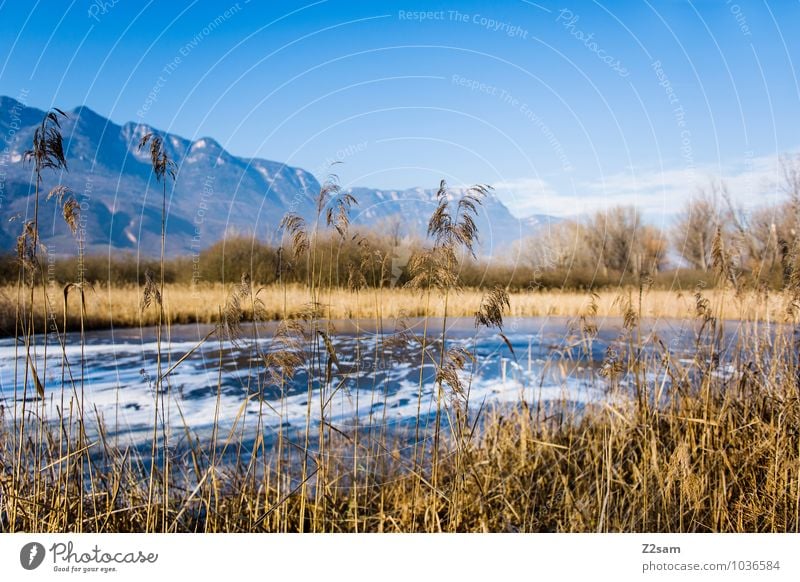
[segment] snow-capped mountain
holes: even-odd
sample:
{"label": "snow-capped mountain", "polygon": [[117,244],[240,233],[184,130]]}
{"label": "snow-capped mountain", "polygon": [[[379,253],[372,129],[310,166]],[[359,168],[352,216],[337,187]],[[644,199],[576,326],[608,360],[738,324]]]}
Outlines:
{"label": "snow-capped mountain", "polygon": [[[286,212],[294,211],[312,222],[316,214],[316,197],[321,186],[317,178],[303,169],[268,160],[232,156],[210,137],[192,141],[133,122],[120,126],[85,107],[77,107],[61,122],[69,172],[45,173],[42,189],[44,195],[58,183],[70,187],[81,206],[81,222],[87,252],[137,251],[154,257],[160,250],[162,187],[152,174],[148,151],[137,151],[140,138],[151,131],[163,136],[168,155],[177,163],[177,180],[167,180],[167,252],[172,255],[198,251],[233,233],[254,235],[262,239],[274,238],[279,222]],[[45,113],[7,97],[0,97],[0,243],[3,251],[11,251],[22,221],[33,216],[33,183],[30,165],[22,163],[22,153],[30,147],[34,131]],[[352,212],[352,223],[383,229],[394,228],[402,234],[425,234],[427,218],[435,206],[436,189],[382,190],[358,187],[350,190],[359,202]],[[481,252],[491,254],[546,223],[549,217],[515,218],[493,193],[480,209],[479,226]],[[55,254],[73,254],[77,244],[65,226],[54,203],[43,203],[40,210],[40,231],[47,247]]]}

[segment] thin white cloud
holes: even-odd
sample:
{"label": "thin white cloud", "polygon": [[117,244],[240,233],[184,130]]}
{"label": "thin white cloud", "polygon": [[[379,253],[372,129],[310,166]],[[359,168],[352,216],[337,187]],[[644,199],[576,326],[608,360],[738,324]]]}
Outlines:
{"label": "thin white cloud", "polygon": [[746,209],[777,201],[780,197],[778,185],[782,174],[780,156],[772,155],[743,159],[723,167],[708,165],[682,169],[631,171],[608,176],[604,180],[593,181],[582,184],[582,188],[586,193],[587,205],[604,208],[620,204],[633,204],[653,218],[659,216],[670,217],[680,210],[682,205],[702,190],[708,190],[713,182],[724,182],[732,200]]}
{"label": "thin white cloud", "polygon": [[632,205],[638,207],[651,222],[670,222],[685,202],[702,190],[707,190],[714,181],[724,181],[733,202],[746,209],[777,202],[784,196],[779,187],[782,176],[781,155],[744,158],[723,166],[708,164],[692,168],[652,169],[632,169],[574,185],[572,192],[557,191],[553,185],[541,179],[523,179],[500,182],[494,185],[498,195],[515,215],[524,216],[536,213],[543,213],[561,217],[571,217],[606,209],[619,205]]}
{"label": "thin white cloud", "polygon": [[560,195],[553,186],[541,178],[526,178],[524,179],[500,181],[492,184],[496,195],[509,209],[515,216],[524,217],[537,213],[543,213],[546,205],[541,202]]}

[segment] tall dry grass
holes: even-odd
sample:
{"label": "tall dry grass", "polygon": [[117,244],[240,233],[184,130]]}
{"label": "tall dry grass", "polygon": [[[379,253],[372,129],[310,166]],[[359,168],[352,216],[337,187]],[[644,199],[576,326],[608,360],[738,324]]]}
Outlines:
{"label": "tall dry grass", "polygon": [[[800,297],[800,273],[790,273],[784,292],[749,294],[742,290],[721,236],[714,240],[713,257],[720,288],[708,293],[700,288],[684,295],[637,288],[599,294],[551,293],[510,294],[500,286],[485,292],[463,289],[458,267],[461,257],[470,254],[478,236],[474,220],[486,189],[477,186],[458,199],[440,185],[437,208],[429,222],[429,243],[410,264],[410,288],[387,287],[387,256],[361,238],[361,262],[351,265],[347,289],[334,286],[331,237],[349,238],[349,209],[358,201],[341,193],[333,179],[320,190],[314,225],[292,214],[283,221],[288,249],[279,249],[277,283],[259,290],[245,272],[237,285],[198,288],[165,285],[162,256],[160,277],[148,276],[144,288],[88,288],[82,279],[63,289],[37,288],[30,275],[0,297],[11,297],[15,340],[28,357],[15,358],[13,406],[0,409],[0,531],[59,532],[289,532],[750,531],[800,531],[800,372],[795,334]],[[470,401],[471,386],[482,357],[477,347],[456,346],[447,335],[447,318],[473,316],[476,328],[492,328],[514,350],[502,331],[508,315],[576,315],[585,345],[591,346],[608,315],[621,318],[622,328],[593,380],[607,398],[581,406],[566,399],[544,403],[523,398],[503,406]],[[67,361],[66,341],[86,342],[65,335],[66,328],[156,324],[159,338],[152,391],[155,411],[146,446],[124,446],[116,436],[118,427],[99,416],[84,392],[83,351],[79,363]],[[420,358],[416,418],[406,427],[389,429],[384,416],[347,425],[333,415],[331,403],[351,375],[364,373],[361,350],[373,349],[376,362],[401,345]],[[180,416],[169,417],[170,374],[205,343],[218,346],[219,362],[211,433],[200,439]],[[220,426],[224,343],[231,340],[249,348],[260,373],[241,405],[234,431]],[[340,364],[333,318],[374,318],[378,331],[386,318],[423,317],[422,333],[402,327],[370,344],[357,343],[354,370]],[[686,317],[695,321],[694,353],[689,357],[641,328],[647,317]],[[192,321],[212,322],[213,330],[164,371],[161,340],[169,342],[169,325]],[[62,352],[60,383],[34,369],[42,329],[48,329]],[[284,427],[287,387],[304,381],[308,396],[304,427]],[[35,223],[25,223],[19,255],[22,276],[39,268]],[[269,351],[262,351],[258,326],[241,327],[245,319],[280,321]],[[292,267],[288,256],[305,261],[305,285],[287,285],[284,276]],[[155,177],[164,178],[168,162],[151,142]],[[377,378],[369,394],[352,394],[375,403],[389,390]],[[723,319],[745,320],[735,335],[727,337]],[[423,393],[432,388],[432,414],[423,408]],[[254,440],[245,439],[245,422],[255,422]],[[264,418],[279,420],[268,440]],[[171,435],[181,433],[187,437],[180,446]],[[48,132],[51,150],[61,141]],[[379,284],[367,288],[365,274]],[[591,358],[591,349],[573,357]],[[57,404],[52,415],[45,401]]]}
{"label": "tall dry grass", "polygon": [[[364,299],[372,294],[368,289],[357,295],[345,287],[326,290],[323,301],[326,315],[334,319],[362,319],[373,320],[379,315],[388,321],[404,317],[442,317],[445,303],[437,297],[429,299],[417,291],[403,287],[381,288],[379,305]],[[157,310],[140,311],[142,288],[132,285],[98,285],[85,289],[85,329],[106,329],[111,326],[124,327],[152,326],[157,324]],[[202,284],[166,284],[164,290],[164,321],[171,324],[203,323],[208,324],[217,322],[220,305],[224,304],[233,286],[219,283]],[[738,298],[721,289],[709,289],[704,295],[722,319],[773,322],[785,322],[787,295],[780,292],[743,292]],[[524,292],[508,292],[512,302],[505,315],[512,317],[575,317],[584,312],[592,302],[592,295],[576,291],[543,290]],[[286,314],[301,314],[309,302],[308,290],[299,284],[281,285],[273,284],[260,289],[259,296],[263,304],[260,315],[263,320],[279,321]],[[695,316],[695,293],[664,290],[649,290],[642,299],[642,316],[648,318],[690,318]],[[472,317],[478,311],[485,290],[462,287],[448,306],[448,313],[455,317]],[[596,291],[597,316],[604,318],[620,317],[621,313],[621,300],[638,290],[630,289]],[[13,336],[16,290],[10,286],[0,286],[0,335]],[[40,289],[34,295],[35,314],[44,312],[40,309],[44,294],[48,296],[49,312],[60,322],[64,320],[63,288],[59,285]],[[68,298],[66,313],[66,329],[77,330],[80,326],[80,294],[72,293]],[[253,319],[253,310],[245,304],[243,318],[249,320]],[[41,317],[38,329],[44,329]]]}
{"label": "tall dry grass", "polygon": [[[23,460],[42,454],[41,470],[28,469],[13,488],[10,476],[14,438],[7,418],[3,418],[0,464],[2,479],[1,523],[3,531],[148,531],[148,506],[167,515],[164,531],[322,531],[427,532],[450,531],[501,532],[531,531],[797,532],[800,526],[800,401],[797,380],[797,359],[791,334],[774,336],[743,333],[733,376],[719,376],[702,354],[689,363],[673,358],[663,345],[630,343],[635,353],[646,346],[654,352],[608,378],[609,400],[581,410],[563,402],[538,411],[534,403],[484,409],[477,432],[464,440],[448,434],[442,441],[437,484],[434,488],[426,461],[415,466],[409,456],[407,435],[359,436],[352,432],[333,432],[324,453],[310,452],[313,485],[301,496],[301,461],[305,453],[296,441],[281,452],[256,448],[257,463],[244,453],[238,461],[215,464],[206,449],[189,450],[171,464],[177,486],[170,488],[170,497],[148,503],[147,485],[151,467],[132,450],[116,450],[101,436],[92,444],[103,454],[86,465],[60,451],[54,437],[39,451],[32,442],[23,445]],[[15,513],[9,513],[9,499],[19,500]],[[619,381],[626,377],[635,384],[624,388]],[[92,490],[81,501],[80,488]],[[360,458],[361,466],[353,470],[353,458]],[[644,398],[630,397],[639,390]],[[643,379],[653,373],[656,381]]]}

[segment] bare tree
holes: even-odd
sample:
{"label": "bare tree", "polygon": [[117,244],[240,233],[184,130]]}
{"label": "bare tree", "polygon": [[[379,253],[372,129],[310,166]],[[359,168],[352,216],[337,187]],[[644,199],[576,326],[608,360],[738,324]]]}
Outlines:
{"label": "bare tree", "polygon": [[721,224],[720,215],[719,186],[713,182],[709,189],[701,189],[698,194],[686,202],[678,215],[670,234],[673,247],[684,260],[694,268],[704,271],[708,271],[712,268],[711,251],[712,243],[717,227]]}
{"label": "bare tree", "polygon": [[595,213],[587,222],[585,236],[589,253],[594,264],[600,267],[606,275],[610,271],[622,274],[630,273],[637,276],[645,273],[656,274],[664,265],[667,245],[661,232],[654,227],[644,224],[638,210],[631,206],[617,206],[607,210]]}
{"label": "bare tree", "polygon": [[578,221],[565,220],[558,223],[552,224],[523,241],[520,256],[524,258],[528,266],[535,270],[544,271],[588,267],[591,262],[587,252],[586,241],[584,240],[585,228]]}
{"label": "bare tree", "polygon": [[748,226],[748,232],[754,252],[750,258],[750,268],[760,274],[766,271],[770,273],[777,267],[781,269],[785,283],[800,254],[798,232],[800,228],[800,156],[785,156],[780,159],[781,178],[777,185],[777,191],[783,193],[785,197],[783,201],[776,205],[763,206],[752,213]]}
{"label": "bare tree", "polygon": [[633,257],[637,274],[655,274],[662,270],[667,264],[667,257],[668,241],[664,233],[658,228],[648,225],[644,225],[637,230],[636,239],[637,243]]}
{"label": "bare tree", "polygon": [[[785,212],[787,203],[779,205],[763,206],[752,211],[746,219],[745,229],[737,228],[738,239],[747,241],[743,246],[747,251],[747,256],[743,258],[742,266],[757,274],[771,271],[789,251],[792,237],[789,233],[792,229],[786,219]],[[744,219],[735,217],[734,224],[742,224]],[[740,210],[734,216],[742,214]]]}

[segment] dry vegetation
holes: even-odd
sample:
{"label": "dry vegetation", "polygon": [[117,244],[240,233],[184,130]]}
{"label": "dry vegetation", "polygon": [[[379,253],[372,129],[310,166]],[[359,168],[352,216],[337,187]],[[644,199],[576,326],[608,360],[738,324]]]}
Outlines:
{"label": "dry vegetation", "polygon": [[[331,319],[360,319],[375,320],[377,316],[385,320],[425,316],[440,317],[445,313],[442,298],[432,298],[430,302],[416,290],[400,287],[380,290],[366,289],[358,293],[345,288],[330,288],[321,292],[320,302],[323,315]],[[82,321],[79,293],[68,293],[66,330],[79,330],[82,322],[85,329],[107,329],[111,326],[122,327],[152,326],[157,324],[158,313],[153,310],[141,310],[142,288],[134,285],[109,286],[97,284],[85,290],[86,303]],[[219,309],[236,286],[218,283],[205,285],[167,284],[164,291],[164,320],[171,324],[203,323],[212,324],[218,320]],[[746,292],[737,297],[722,289],[710,289],[704,295],[722,319],[776,322],[785,322],[787,296],[780,292]],[[592,301],[592,294],[576,291],[542,290],[510,292],[511,304],[505,315],[513,317],[574,317],[584,313]],[[262,321],[279,321],[285,316],[302,314],[309,304],[308,290],[297,283],[288,286],[270,285],[257,290],[261,303],[259,317]],[[652,290],[642,293],[641,313],[644,318],[693,318],[696,310],[694,291]],[[626,298],[633,296],[638,303],[638,288],[626,288],[617,290],[600,290],[594,294],[598,317],[622,317]],[[464,287],[448,305],[448,315],[455,317],[473,317],[478,309],[485,291]],[[63,330],[64,312],[64,289],[60,286],[34,292],[34,314],[41,314],[43,297],[48,296],[48,312]],[[0,335],[13,336],[16,312],[12,298],[16,296],[16,288],[0,286]],[[253,320],[253,310],[246,304],[243,308],[243,320]],[[39,316],[36,328],[42,329],[44,321]],[[26,305],[26,297],[20,297],[20,305]]]}
{"label": "dry vegetation", "polygon": [[[798,365],[791,331],[775,336],[766,331],[742,333],[734,362],[738,372],[729,377],[718,374],[712,359],[721,342],[710,311],[702,311],[697,322],[708,321],[708,330],[699,338],[702,348],[691,362],[677,361],[663,345],[637,343],[635,313],[622,339],[629,349],[606,363],[608,400],[578,411],[566,402],[540,410],[531,402],[512,408],[460,408],[456,388],[444,384],[447,410],[462,410],[469,421],[443,431],[434,486],[430,456],[432,437],[395,433],[365,435],[331,426],[309,441],[287,435],[280,447],[239,448],[233,459],[206,443],[170,456],[167,468],[155,466],[156,481],[167,480],[168,501],[160,494],[148,498],[150,464],[135,449],[116,449],[102,434],[81,447],[43,425],[28,425],[32,438],[18,442],[5,415],[0,446],[3,486],[0,526],[6,531],[368,531],[400,532],[475,531],[663,531],[796,532],[800,526],[800,391],[797,383]],[[636,359],[644,346],[655,350],[649,357]],[[85,455],[85,446],[94,446],[100,455]],[[24,469],[16,474],[14,459],[20,459]],[[465,429],[477,421],[480,426],[474,433]]]}
{"label": "dry vegetation", "polygon": [[[318,229],[343,238],[348,231],[348,209],[355,202],[329,181],[317,200],[320,226],[311,229],[295,214],[284,220],[293,256],[307,264],[304,286],[287,286],[280,269],[277,283],[259,291],[246,274],[238,285],[209,287],[196,297],[190,287],[166,287],[164,268],[148,274],[141,288],[91,290],[83,279],[67,287],[68,314],[81,328],[113,322],[156,324],[159,345],[153,389],[154,413],[151,440],[145,448],[115,447],[114,428],[94,414],[81,377],[64,376],[59,386],[44,386],[35,353],[45,319],[62,342],[65,323],[58,301],[65,294],[37,287],[35,273],[41,273],[36,217],[25,225],[18,250],[22,276],[17,287],[2,291],[10,300],[21,357],[14,372],[14,394],[22,406],[0,412],[0,531],[197,531],[381,531],[416,532],[465,531],[800,531],[800,375],[794,330],[800,298],[800,282],[793,245],[786,251],[784,287],[779,293],[745,293],[724,235],[718,228],[709,244],[718,291],[693,290],[683,296],[640,288],[607,294],[534,293],[509,295],[501,286],[484,293],[461,289],[459,254],[471,254],[477,233],[473,219],[486,191],[480,185],[454,201],[443,182],[429,227],[429,243],[411,260],[407,290],[366,286],[372,252],[349,270],[346,290],[333,285],[324,256],[334,250],[322,242]],[[309,392],[321,390],[320,409],[308,409],[305,430],[290,432],[279,429],[270,443],[259,435],[252,444],[219,432],[215,418],[211,437],[176,448],[170,435],[191,429],[158,413],[173,388],[161,373],[161,328],[170,323],[201,317],[214,322],[217,339],[238,338],[243,318],[281,320],[273,341],[278,350],[261,355],[264,372],[251,404],[259,409],[257,435],[265,415],[281,415],[282,408],[256,396],[269,386],[281,395],[300,369],[306,373]],[[615,349],[609,348],[596,382],[607,390],[607,399],[581,408],[564,401],[547,405],[521,400],[514,406],[483,406],[470,401],[471,365],[480,354],[448,344],[446,318],[474,314],[476,325],[501,330],[507,315],[580,314],[580,332],[592,342],[605,315],[621,315],[624,325]],[[434,369],[435,421],[425,430],[418,411],[415,425],[403,431],[335,426],[326,403],[344,381],[328,319],[358,315],[371,318],[397,315],[442,316],[420,334],[401,328],[397,336]],[[656,337],[640,333],[642,317],[688,316],[698,322],[694,357],[678,357]],[[56,113],[47,117],[29,158],[36,161],[37,201],[42,169],[65,166]],[[150,146],[154,172],[164,182],[171,166],[157,138],[141,142]],[[750,319],[725,352],[724,318]],[[61,398],[57,418],[47,418],[46,397]],[[769,328],[764,321],[788,322],[792,325]],[[65,220],[74,211],[65,200]]]}

